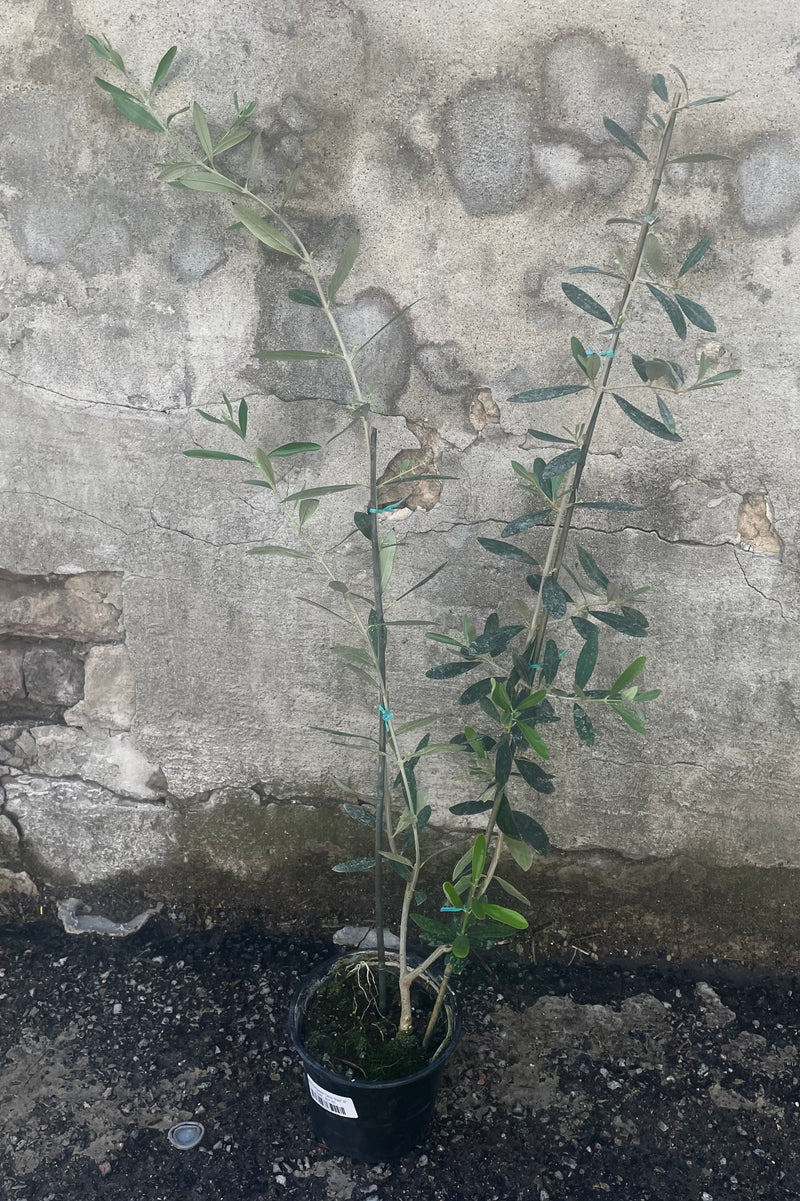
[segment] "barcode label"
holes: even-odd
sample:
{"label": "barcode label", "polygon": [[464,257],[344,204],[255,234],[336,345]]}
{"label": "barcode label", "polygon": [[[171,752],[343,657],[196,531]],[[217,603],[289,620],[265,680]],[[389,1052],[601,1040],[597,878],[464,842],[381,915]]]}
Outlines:
{"label": "barcode label", "polygon": [[317,1085],[308,1075],[307,1077],[308,1084],[311,1097],[319,1105],[330,1112],[343,1117],[352,1118],[359,1117],[352,1099],[331,1093]]}

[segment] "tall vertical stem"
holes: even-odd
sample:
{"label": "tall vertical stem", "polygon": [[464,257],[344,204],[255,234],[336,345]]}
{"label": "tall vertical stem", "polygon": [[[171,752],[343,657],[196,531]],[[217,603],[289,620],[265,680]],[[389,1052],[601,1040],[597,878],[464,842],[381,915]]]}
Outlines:
{"label": "tall vertical stem", "polygon": [[[622,329],[630,300],[638,280],[644,257],[645,242],[650,228],[650,221],[642,219],[634,252],[632,267],[619,304],[610,348],[613,353],[606,360],[599,383],[595,390],[595,402],[581,446],[581,454],[575,467],[571,485],[563,497],[557,511],[532,620],[529,641],[523,654],[527,661],[538,662],[544,645],[548,616],[542,602],[542,591],[548,578],[557,580],[563,559],[582,476],[602,403],[613,367]],[[669,152],[678,108],[673,106],[663,133],[645,212],[649,218],[655,209]],[[509,681],[512,686],[518,682],[519,676],[514,669]]]}
{"label": "tall vertical stem", "polygon": [[[387,779],[387,723],[382,712],[379,718],[378,743],[378,774],[376,794],[374,886],[374,915],[377,947],[379,1007],[382,1013],[386,1012],[387,994],[383,913],[383,862],[382,857]],[[386,697],[386,632],[384,622],[383,591],[381,576],[380,549],[377,508],[377,429],[371,428],[369,432],[369,523],[372,558],[375,642],[377,647],[376,656],[382,699]]]}

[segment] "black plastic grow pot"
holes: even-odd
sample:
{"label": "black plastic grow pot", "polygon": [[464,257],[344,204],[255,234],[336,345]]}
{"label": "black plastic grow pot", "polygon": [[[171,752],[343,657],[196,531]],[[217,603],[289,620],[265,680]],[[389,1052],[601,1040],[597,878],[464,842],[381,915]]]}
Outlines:
{"label": "black plastic grow pot", "polygon": [[[375,952],[368,951],[338,956],[322,964],[302,981],[290,1007],[289,1030],[293,1044],[305,1067],[314,1132],[334,1152],[362,1162],[377,1162],[400,1157],[425,1140],[430,1128],[441,1071],[460,1040],[462,1025],[460,1010],[454,995],[448,990],[443,1008],[447,1024],[446,1041],[433,1063],[409,1076],[397,1080],[376,1082],[351,1080],[319,1064],[303,1047],[302,1036],[305,1016],[313,995],[342,963],[375,962]],[[435,992],[438,984],[434,976],[424,973],[418,982]],[[387,966],[396,965],[396,956],[387,955]]]}

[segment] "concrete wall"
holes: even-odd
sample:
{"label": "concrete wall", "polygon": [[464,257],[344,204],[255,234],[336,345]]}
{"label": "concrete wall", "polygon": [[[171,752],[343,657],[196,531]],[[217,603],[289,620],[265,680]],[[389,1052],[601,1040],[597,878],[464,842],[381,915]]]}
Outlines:
{"label": "concrete wall", "polygon": [[[347,335],[364,336],[413,299],[424,298],[365,355],[364,376],[388,410],[381,424],[381,461],[422,444],[449,481],[436,504],[398,523],[397,588],[448,559],[449,567],[402,612],[449,629],[466,609],[481,618],[526,592],[523,574],[475,545],[528,507],[508,464],[534,458],[528,426],[554,430],[585,415],[571,399],[530,408],[503,403],[522,388],[570,379],[569,336],[597,337],[597,325],[568,304],[559,287],[569,265],[608,262],[623,236],[606,218],[642,210],[649,172],[604,134],[604,114],[647,141],[640,113],[652,73],[678,61],[699,93],[739,92],[680,125],[676,151],[716,150],[732,161],[669,170],[662,199],[664,241],[673,262],[706,231],[716,243],[692,283],[719,326],[714,338],[693,329],[682,348],[654,305],[639,305],[626,345],[695,362],[700,349],[747,372],[737,384],[675,402],[682,443],[657,442],[616,411],[606,411],[587,467],[586,496],[638,501],[644,512],[581,518],[581,541],[624,584],[650,584],[647,686],[663,688],[646,740],[606,720],[592,749],[579,747],[566,721],[551,737],[557,792],[523,799],[563,851],[597,847],[632,857],[689,855],[714,865],[797,865],[797,816],[797,330],[800,179],[797,132],[799,46],[789,10],[718,0],[691,14],[670,5],[534,6],[521,2],[279,0],[264,4],[33,0],[4,7],[0,130],[2,259],[0,413],[0,677],[5,796],[0,835],[7,870],[27,868],[41,881],[89,882],[180,863],[242,875],[270,874],[273,838],[310,837],[332,863],[345,836],[330,826],[342,779],[364,785],[366,766],[309,731],[311,725],[369,726],[358,682],[345,678],[327,649],[341,633],[295,597],[319,587],[302,565],[247,557],[246,547],[283,536],[272,507],[227,464],[193,464],[180,451],[196,442],[231,449],[193,410],[251,392],[251,424],[266,445],[296,437],[323,441],[342,425],[340,409],[309,397],[343,397],[343,382],[314,370],[258,367],[255,348],[319,343],[322,319],[285,299],[296,278],[282,261],[230,226],[230,207],[218,197],[176,192],[154,182],[158,138],[125,122],[90,80],[101,68],[82,35],[105,33],[143,79],[173,41],[181,51],[162,98],[169,110],[198,98],[215,126],[229,115],[231,93],[256,98],[270,151],[261,183],[274,187],[298,160],[308,164],[297,206],[326,266],[357,227],[363,251],[340,297]],[[404,719],[442,710],[441,736],[452,734],[458,685],[427,680],[423,671],[443,657],[412,627],[393,638],[394,711]],[[437,818],[471,791],[448,763],[428,762]],[[336,441],[324,461],[325,480],[363,479],[355,434]],[[334,496],[314,519],[334,543],[345,535],[354,502]],[[367,580],[366,543],[356,534],[339,547],[342,574]],[[607,638],[608,672],[642,651],[640,642]],[[286,827],[290,806],[320,819]],[[301,488],[304,468],[294,459],[290,479]],[[613,305],[613,284],[592,291]]]}

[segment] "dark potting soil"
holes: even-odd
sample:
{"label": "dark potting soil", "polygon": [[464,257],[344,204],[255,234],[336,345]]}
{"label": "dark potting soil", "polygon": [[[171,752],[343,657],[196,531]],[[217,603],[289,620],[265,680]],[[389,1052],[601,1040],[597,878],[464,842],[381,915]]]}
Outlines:
{"label": "dark potting soil", "polygon": [[[446,1069],[428,1143],[393,1163],[364,1166],[334,1156],[311,1135],[303,1070],[290,1049],[286,1025],[287,1004],[300,976],[331,954],[328,942],[246,931],[185,933],[161,922],[117,943],[67,935],[45,924],[0,932],[0,1198],[4,1201],[271,1201],[275,1198],[390,1201],[588,1201],[606,1195],[617,1201],[798,1201],[797,990],[792,980],[758,978],[710,963],[698,968],[620,963],[518,964],[507,955],[474,965],[458,980],[465,1011],[465,1037]],[[184,1118],[203,1122],[206,1136],[194,1151],[174,1150],[165,1132]]]}
{"label": "dark potting soil", "polygon": [[340,964],[332,977],[318,989],[309,1005],[301,1031],[303,1046],[318,1062],[347,1078],[374,1081],[395,1080],[422,1070],[437,1053],[448,1025],[442,1016],[437,1023],[429,1053],[421,1043],[433,1005],[431,996],[420,986],[412,988],[413,1033],[399,1035],[400,1007],[396,973],[391,973],[387,982],[387,1003],[384,1013],[379,1008],[377,975],[368,963]]}

